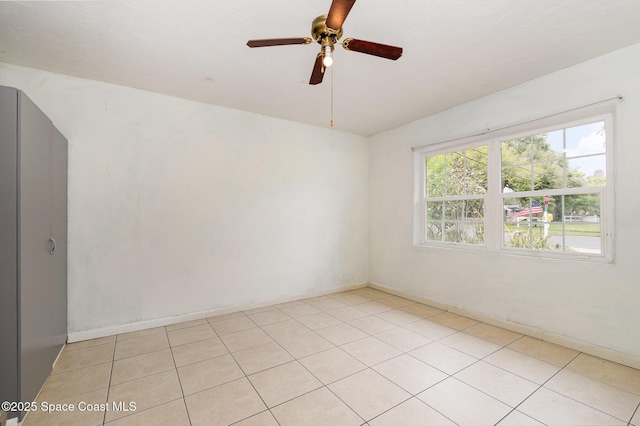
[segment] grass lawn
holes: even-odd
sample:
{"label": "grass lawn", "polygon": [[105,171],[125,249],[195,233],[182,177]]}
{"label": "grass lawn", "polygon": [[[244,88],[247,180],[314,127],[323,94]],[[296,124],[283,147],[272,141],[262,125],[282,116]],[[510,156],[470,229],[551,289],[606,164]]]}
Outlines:
{"label": "grass lawn", "polygon": [[[565,235],[570,236],[585,236],[600,237],[600,223],[565,223]],[[525,231],[528,226],[528,222],[520,222],[520,229],[515,224],[509,223],[505,223],[505,228],[511,233],[518,230]],[[549,228],[549,234],[562,235],[562,223],[558,222],[551,222]],[[534,222],[533,225],[534,229],[539,228],[543,228],[543,224]]]}

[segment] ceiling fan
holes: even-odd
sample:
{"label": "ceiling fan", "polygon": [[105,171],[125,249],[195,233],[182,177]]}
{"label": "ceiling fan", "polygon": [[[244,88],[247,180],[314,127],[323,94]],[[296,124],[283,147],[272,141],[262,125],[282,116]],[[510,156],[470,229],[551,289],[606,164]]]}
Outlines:
{"label": "ceiling fan", "polygon": [[402,54],[403,48],[352,38],[348,38],[340,42],[343,32],[342,25],[356,0],[333,0],[327,15],[318,16],[313,20],[311,32],[312,37],[264,39],[248,40],[247,45],[252,48],[259,47],[304,44],[310,44],[315,42],[321,45],[321,49],[316,58],[310,79],[309,84],[316,85],[322,82],[325,68],[331,66],[333,62],[332,53],[336,44],[342,45],[344,49],[363,53],[393,60],[397,60]]}

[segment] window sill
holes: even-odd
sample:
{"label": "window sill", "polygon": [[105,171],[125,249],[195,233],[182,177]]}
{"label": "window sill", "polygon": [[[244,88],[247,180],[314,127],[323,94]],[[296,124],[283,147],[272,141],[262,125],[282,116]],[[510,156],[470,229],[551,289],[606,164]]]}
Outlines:
{"label": "window sill", "polygon": [[414,244],[413,247],[418,250],[430,251],[431,250],[448,250],[465,252],[490,253],[498,255],[511,257],[526,258],[534,260],[544,260],[566,262],[575,262],[593,264],[606,264],[615,265],[614,259],[608,257],[604,255],[589,255],[543,252],[536,250],[501,248],[497,250],[492,250],[485,246],[477,246],[461,244],[440,242],[428,242],[421,244]]}

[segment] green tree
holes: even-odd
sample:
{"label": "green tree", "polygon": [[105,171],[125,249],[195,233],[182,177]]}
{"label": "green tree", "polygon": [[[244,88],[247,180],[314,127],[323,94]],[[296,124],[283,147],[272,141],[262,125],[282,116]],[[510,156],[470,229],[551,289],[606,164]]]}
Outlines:
{"label": "green tree", "polygon": [[482,194],[486,193],[488,180],[487,176],[487,146],[482,146],[474,148],[427,157],[426,164],[427,175],[426,187],[428,196],[435,197],[450,195],[459,195]]}
{"label": "green tree", "polygon": [[540,134],[506,141],[502,143],[502,190],[508,189],[514,192],[537,190],[563,187],[563,159],[562,154],[552,150],[546,139],[546,134]]}

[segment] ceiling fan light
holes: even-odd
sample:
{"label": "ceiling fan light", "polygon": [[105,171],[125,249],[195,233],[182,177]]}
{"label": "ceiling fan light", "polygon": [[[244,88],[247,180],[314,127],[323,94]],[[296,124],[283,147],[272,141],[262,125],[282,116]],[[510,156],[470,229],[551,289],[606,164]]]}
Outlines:
{"label": "ceiling fan light", "polygon": [[323,47],[324,52],[323,53],[323,65],[326,67],[331,67],[333,63],[332,50],[330,45],[327,45]]}

